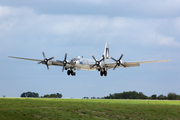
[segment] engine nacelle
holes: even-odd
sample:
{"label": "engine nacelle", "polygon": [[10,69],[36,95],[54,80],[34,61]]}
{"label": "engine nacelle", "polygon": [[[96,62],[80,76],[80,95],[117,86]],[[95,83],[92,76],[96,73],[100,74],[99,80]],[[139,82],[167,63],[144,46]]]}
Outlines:
{"label": "engine nacelle", "polygon": [[49,67],[50,66],[52,65],[52,61],[48,61],[47,63]]}
{"label": "engine nacelle", "polygon": [[125,62],[122,60],[120,60],[123,65],[124,65]]}

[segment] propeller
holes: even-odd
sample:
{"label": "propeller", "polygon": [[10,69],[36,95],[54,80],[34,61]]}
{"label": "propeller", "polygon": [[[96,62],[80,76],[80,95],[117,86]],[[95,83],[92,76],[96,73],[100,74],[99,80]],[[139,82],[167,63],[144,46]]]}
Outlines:
{"label": "propeller", "polygon": [[93,68],[95,66],[100,67],[101,70],[100,63],[100,62],[104,60],[104,55],[102,55],[103,58],[101,60],[97,61],[94,56],[93,54],[92,56],[95,61],[95,64],[90,67]]}
{"label": "propeller", "polygon": [[44,60],[37,63],[38,64],[45,64],[46,65],[48,70],[49,70],[49,68],[48,61],[54,59],[56,57],[46,58],[46,57],[44,52],[42,52],[44,59]]}
{"label": "propeller", "polygon": [[123,67],[127,67],[125,65],[121,63],[121,60],[124,54],[122,54],[118,60],[117,60],[112,57],[109,57],[113,60],[116,61],[116,64],[114,68],[112,69],[114,70],[117,68],[115,67],[122,65]]}
{"label": "propeller", "polygon": [[63,62],[62,60],[63,63],[63,65],[62,72],[63,72],[67,63],[68,63],[66,59],[67,57],[67,53],[65,53],[65,57]]}

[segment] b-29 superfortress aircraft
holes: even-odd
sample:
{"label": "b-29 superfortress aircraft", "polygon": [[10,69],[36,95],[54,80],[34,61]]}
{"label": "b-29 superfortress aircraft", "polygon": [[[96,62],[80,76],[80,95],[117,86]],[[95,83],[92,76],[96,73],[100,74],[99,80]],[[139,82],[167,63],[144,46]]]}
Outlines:
{"label": "b-29 superfortress aircraft", "polygon": [[[43,51],[42,53],[44,58],[44,60],[34,59],[25,58],[9,56],[7,57],[13,58],[27,60],[35,61],[39,62],[36,64],[44,64],[46,65],[48,70],[49,70],[49,66],[53,65],[58,66],[62,66],[62,72],[65,70],[67,70],[67,75],[77,76],[75,70],[97,70],[99,71],[101,76],[107,76],[107,72],[110,68],[111,69],[115,70],[116,68],[125,67],[131,67],[140,66],[141,63],[147,63],[160,62],[171,61],[169,60],[162,60],[148,61],[130,62],[126,62],[122,60],[122,58],[124,54],[121,55],[119,59],[115,59],[115,58],[109,56],[109,46],[107,42],[105,45],[104,54],[103,54],[101,59],[99,60],[97,60],[92,54],[92,58],[94,59],[89,59],[81,57],[82,56],[77,56],[77,57],[70,60],[71,61],[67,60],[67,53],[65,53],[65,57],[63,61],[57,60],[53,61],[54,57],[48,58],[47,59]],[[114,61],[110,61],[111,58]]]}

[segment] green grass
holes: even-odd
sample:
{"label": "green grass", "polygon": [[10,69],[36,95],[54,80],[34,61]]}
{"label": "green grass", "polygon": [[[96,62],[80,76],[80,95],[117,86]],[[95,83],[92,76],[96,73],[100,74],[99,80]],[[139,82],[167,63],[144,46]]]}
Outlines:
{"label": "green grass", "polygon": [[135,120],[144,119],[149,119],[160,120],[158,119],[167,120],[165,119],[171,120],[175,120],[173,119],[179,120],[180,118],[180,101],[174,100],[176,101],[170,101],[166,100],[162,101],[158,100],[113,100],[91,99],[55,99],[33,98],[0,98],[0,120],[26,120],[39,119],[41,120],[45,119],[45,120],[49,119],[76,120],[84,120],[93,119],[97,120],[101,119],[103,120],[107,119],[110,120],[131,119]]}

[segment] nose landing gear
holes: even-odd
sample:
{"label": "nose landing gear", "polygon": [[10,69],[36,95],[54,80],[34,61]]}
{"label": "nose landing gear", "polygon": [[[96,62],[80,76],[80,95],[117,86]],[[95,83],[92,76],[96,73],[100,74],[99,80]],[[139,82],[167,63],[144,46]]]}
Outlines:
{"label": "nose landing gear", "polygon": [[107,76],[107,71],[103,70],[105,71],[100,71],[100,75],[102,76],[104,76],[102,75]]}

